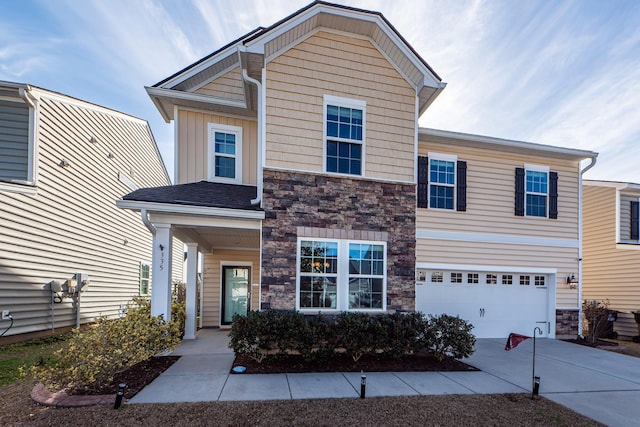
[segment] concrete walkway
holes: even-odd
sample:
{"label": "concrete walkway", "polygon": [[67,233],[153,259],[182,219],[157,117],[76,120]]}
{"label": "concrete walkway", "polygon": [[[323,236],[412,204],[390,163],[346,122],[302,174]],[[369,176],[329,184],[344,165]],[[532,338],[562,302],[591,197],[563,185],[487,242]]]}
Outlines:
{"label": "concrete walkway", "polygon": [[[174,365],[128,402],[131,403],[155,403],[208,401],[297,399],[358,397],[360,392],[360,373],[246,374],[229,374],[234,358],[233,354],[227,346],[228,338],[225,333],[217,330],[199,330],[197,340],[183,342],[173,354],[182,356]],[[591,418],[612,426],[636,425],[640,419],[640,359],[554,340],[537,339],[536,375],[541,377],[540,394]],[[474,372],[429,372],[367,373],[366,397],[410,395],[454,394],[531,393],[532,340],[528,340],[509,352],[504,351],[504,340],[481,339],[477,342],[475,355],[463,361],[482,370]]]}

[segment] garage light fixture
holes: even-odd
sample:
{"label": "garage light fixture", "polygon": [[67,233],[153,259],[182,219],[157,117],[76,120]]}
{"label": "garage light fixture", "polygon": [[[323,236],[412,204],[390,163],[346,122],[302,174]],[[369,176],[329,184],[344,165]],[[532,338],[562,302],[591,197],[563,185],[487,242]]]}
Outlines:
{"label": "garage light fixture", "polygon": [[579,281],[576,277],[574,273],[571,273],[566,279],[566,283],[568,284],[571,289],[575,289]]}

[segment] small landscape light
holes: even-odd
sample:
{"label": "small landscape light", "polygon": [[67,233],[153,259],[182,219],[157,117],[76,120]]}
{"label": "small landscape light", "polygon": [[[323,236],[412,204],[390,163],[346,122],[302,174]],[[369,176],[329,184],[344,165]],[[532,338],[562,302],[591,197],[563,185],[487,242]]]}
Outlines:
{"label": "small landscape light", "polygon": [[126,383],[120,383],[118,386],[118,390],[116,394],[115,404],[114,405],[114,409],[118,409],[121,405],[124,394],[124,391],[126,387]]}
{"label": "small landscape light", "polygon": [[360,398],[363,399],[365,398],[366,392],[366,375],[361,372],[361,383]]}
{"label": "small landscape light", "polygon": [[539,394],[540,378],[539,376],[535,376],[534,379],[532,396],[538,396]]}

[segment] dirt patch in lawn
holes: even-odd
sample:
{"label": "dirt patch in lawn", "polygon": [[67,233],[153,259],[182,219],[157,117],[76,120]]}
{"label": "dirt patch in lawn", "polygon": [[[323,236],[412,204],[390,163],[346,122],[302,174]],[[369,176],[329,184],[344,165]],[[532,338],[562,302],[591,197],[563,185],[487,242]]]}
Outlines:
{"label": "dirt patch in lawn", "polygon": [[300,356],[289,356],[265,360],[260,363],[245,355],[237,355],[232,367],[241,366],[246,367],[246,373],[297,373],[320,372],[399,372],[422,371],[477,371],[477,369],[458,360],[449,358],[440,361],[427,352],[422,351],[415,354],[396,358],[377,355],[364,355],[355,362],[351,356],[344,354],[338,354],[325,360],[313,361],[306,361]]}

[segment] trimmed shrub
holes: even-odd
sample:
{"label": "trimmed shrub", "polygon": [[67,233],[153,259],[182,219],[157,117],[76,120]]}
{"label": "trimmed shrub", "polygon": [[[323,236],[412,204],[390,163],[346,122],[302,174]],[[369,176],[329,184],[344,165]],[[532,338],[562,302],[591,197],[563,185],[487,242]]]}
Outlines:
{"label": "trimmed shrub", "polygon": [[365,354],[380,354],[385,356],[400,357],[426,348],[441,360],[446,356],[457,358],[467,357],[472,353],[475,338],[471,333],[472,326],[460,319],[444,315],[427,320],[422,313],[371,314],[352,312],[343,312],[335,316],[307,316],[295,311],[280,312],[270,310],[261,312],[253,311],[244,316],[237,315],[233,317],[229,346],[237,354],[244,354],[259,362],[268,357],[279,357],[292,354],[299,354],[308,360],[326,359],[337,353],[346,353],[356,362]]}
{"label": "trimmed shrub", "polygon": [[468,357],[474,352],[474,347],[476,339],[471,332],[473,326],[461,318],[443,314],[438,316],[430,316],[424,334],[424,347],[433,354],[438,360],[442,360],[446,357],[451,357],[457,359]]}
{"label": "trimmed shrub", "polygon": [[30,373],[47,387],[53,390],[69,388],[79,390],[89,388],[95,384],[102,384],[110,382],[115,374],[155,355],[176,348],[180,341],[179,323],[175,321],[168,323],[161,317],[150,316],[150,301],[136,297],[126,311],[126,316],[121,319],[100,318],[96,323],[81,331],[75,330],[66,345],[54,353],[58,363],[54,366],[32,368]]}
{"label": "trimmed shrub", "polygon": [[587,338],[589,342],[594,343],[600,338],[607,334],[609,327],[609,321],[610,311],[608,307],[609,305],[609,301],[584,300],[582,307],[585,320],[587,321],[588,329],[587,327],[588,333]]}

